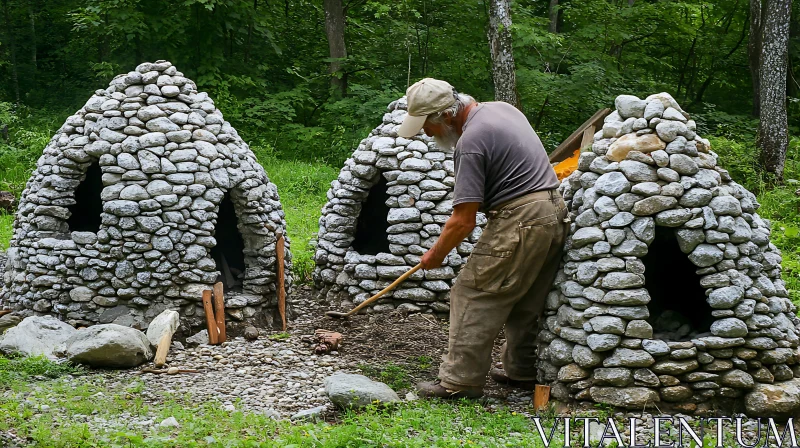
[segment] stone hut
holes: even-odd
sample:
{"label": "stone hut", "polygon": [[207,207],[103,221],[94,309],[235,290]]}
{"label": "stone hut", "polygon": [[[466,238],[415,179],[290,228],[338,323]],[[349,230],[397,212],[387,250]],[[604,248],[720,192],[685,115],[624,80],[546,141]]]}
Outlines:
{"label": "stone hut", "polygon": [[[409,140],[398,136],[397,130],[407,112],[406,98],[402,98],[389,104],[382,123],[363,140],[332,183],[327,195],[329,201],[322,209],[316,243],[314,281],[328,301],[348,307],[360,303],[382,289],[419,262],[421,255],[433,245],[452,212],[452,188],[454,184],[454,170],[452,153],[442,151],[422,132]],[[372,307],[372,311],[385,311],[397,308],[406,310],[445,313],[449,312],[449,290],[454,279],[481,233],[486,217],[479,213],[478,226],[473,233],[448,256],[444,267],[416,273],[406,282]]]}
{"label": "stone hut", "polygon": [[[134,71],[115,77],[105,90],[97,90],[83,107],[67,119],[46,147],[20,199],[4,277],[3,304],[33,314],[51,314],[75,324],[116,323],[141,328],[164,309],[179,310],[186,332],[205,325],[200,292],[218,281],[223,281],[229,325],[235,331],[244,321],[266,327],[276,315],[276,232],[286,228],[276,186],[272,184],[253,154],[210,99],[168,61],[140,64]],[[287,250],[285,268],[288,276],[291,256]]]}
{"label": "stone hut", "polygon": [[580,155],[578,170],[563,181],[560,188],[568,204],[572,223],[562,266],[546,304],[546,314],[539,337],[539,380],[552,386],[552,393],[557,399],[591,401],[638,409],[658,402],[658,408],[699,413],[723,406],[744,404],[749,415],[781,416],[800,410],[800,327],[781,275],[781,253],[770,241],[770,223],[755,213],[759,206],[754,195],[731,179],[706,140],[697,136],[695,123],[667,93],[641,99],[626,95],[616,98],[616,111],[607,117],[602,130],[595,134],[591,151]]}

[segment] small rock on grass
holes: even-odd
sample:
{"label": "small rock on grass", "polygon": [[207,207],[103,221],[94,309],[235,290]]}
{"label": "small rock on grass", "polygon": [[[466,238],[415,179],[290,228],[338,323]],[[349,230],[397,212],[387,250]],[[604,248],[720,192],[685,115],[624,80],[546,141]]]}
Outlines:
{"label": "small rock on grass", "polygon": [[315,421],[321,418],[322,413],[326,410],[327,406],[320,406],[300,411],[291,416],[289,420],[296,421],[303,421],[308,420]]}
{"label": "small rock on grass", "polygon": [[384,404],[399,401],[400,399],[396,392],[384,383],[373,381],[363,375],[353,374],[337,373],[325,379],[325,391],[331,401],[336,405],[342,408],[359,408],[378,403]]}

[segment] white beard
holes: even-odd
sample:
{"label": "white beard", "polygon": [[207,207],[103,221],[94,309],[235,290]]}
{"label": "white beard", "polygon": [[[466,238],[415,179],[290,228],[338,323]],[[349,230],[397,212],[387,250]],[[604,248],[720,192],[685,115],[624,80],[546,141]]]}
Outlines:
{"label": "white beard", "polygon": [[441,136],[434,137],[434,140],[439,149],[447,153],[453,152],[458,141],[460,137],[454,128],[447,126],[443,126],[443,132]]}

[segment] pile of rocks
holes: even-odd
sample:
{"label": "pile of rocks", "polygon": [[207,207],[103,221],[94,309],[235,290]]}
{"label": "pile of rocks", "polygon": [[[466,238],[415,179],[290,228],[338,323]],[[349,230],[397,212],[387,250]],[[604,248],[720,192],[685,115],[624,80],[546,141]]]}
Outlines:
{"label": "pile of rocks", "polygon": [[[421,133],[410,139],[398,137],[397,130],[407,112],[406,98],[402,98],[391,103],[381,125],[373,130],[368,138],[364,139],[342,169],[327,194],[329,202],[323,207],[316,244],[314,282],[329,302],[342,302],[344,306],[360,303],[382,289],[419,262],[421,255],[434,244],[452,210],[452,190],[454,183],[454,167],[451,153],[440,150],[431,139]],[[487,219],[479,213],[478,226],[467,239],[449,254],[442,268],[417,272],[404,284],[371,309],[375,311],[385,311],[397,308],[412,311],[447,313],[449,309],[449,291],[452,283],[480,235]],[[373,188],[381,183],[381,175],[385,180],[387,213],[385,236],[388,241],[388,252],[360,253],[354,248],[360,216],[369,196],[384,193]],[[368,229],[383,234],[384,228]]]}
{"label": "pile of rocks", "polygon": [[[197,328],[204,324],[200,293],[216,281],[224,269],[212,258],[211,249],[228,244],[218,230],[220,204],[232,203],[230,216],[243,242],[243,268],[238,280],[243,294],[227,296],[226,309],[235,329],[240,320],[264,326],[271,324],[276,307],[276,230],[285,233],[284,215],[277,190],[249,148],[214,105],[213,101],[168,61],[140,64],[134,71],[114,77],[107,89],[97,90],[84,106],[68,119],[47,145],[20,199],[4,279],[6,287],[0,304],[30,313],[52,314],[76,324],[115,323],[144,329],[150,319],[165,309],[179,309],[186,325]],[[73,216],[93,209],[80,206],[93,198],[75,195],[82,184],[95,185],[98,191],[80,190],[97,199],[96,216]],[[69,226],[77,218],[96,220],[95,230],[79,232]],[[285,272],[290,272],[291,254],[287,250]]]}
{"label": "pile of rocks", "polygon": [[[765,386],[776,402],[800,383],[799,321],[781,276],[781,253],[770,241],[770,223],[755,213],[759,206],[754,195],[733,181],[727,171],[717,165],[717,157],[706,140],[697,136],[695,123],[668,94],[661,93],[642,100],[626,94],[615,99],[617,110],[606,118],[603,129],[595,134],[592,151],[581,154],[578,170],[562,182],[560,189],[568,205],[572,222],[563,263],[546,304],[546,314],[538,340],[540,348],[539,380],[552,385],[555,398],[587,400],[637,409],[657,401],[673,402],[680,411],[699,412],[744,396],[749,414],[777,416],[800,410],[800,396],[790,405],[778,410],[763,398]],[[672,272],[645,272],[643,260],[657,233],[669,227],[686,257],[695,265],[701,295],[691,298],[698,306],[682,311],[692,315],[710,306],[710,331],[685,341],[654,339],[651,315],[651,293],[645,286],[645,276],[670,276]],[[696,282],[697,278],[670,278],[671,283]]]}

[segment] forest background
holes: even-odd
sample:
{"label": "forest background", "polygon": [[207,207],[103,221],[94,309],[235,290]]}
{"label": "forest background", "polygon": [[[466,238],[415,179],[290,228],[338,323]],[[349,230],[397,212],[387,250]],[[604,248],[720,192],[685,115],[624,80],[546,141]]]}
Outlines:
{"label": "forest background", "polygon": [[[104,88],[116,74],[128,72],[143,61],[169,60],[212,97],[221,111],[253,149],[280,191],[293,239],[297,273],[305,277],[313,266],[308,248],[327,189],[343,161],[379,121],[388,103],[402,95],[408,84],[427,76],[443,79],[482,102],[510,93],[550,151],[598,109],[612,107],[617,94],[647,95],[664,91],[671,93],[697,122],[699,135],[707,137],[736,180],[759,195],[762,215],[774,221],[773,239],[784,252],[787,281],[797,301],[800,287],[800,220],[798,132],[800,125],[800,26],[797,7],[788,0],[419,0],[176,0],[0,0],[0,188],[19,195],[45,144],[68,116],[82,106],[96,88]],[[786,166],[778,171],[765,165],[764,140],[781,145]],[[12,216],[0,216],[0,243],[10,239]],[[764,87],[779,90],[762,112]],[[510,67],[499,57],[498,48],[513,56]],[[765,87],[757,84],[762,72],[769,77]]]}

